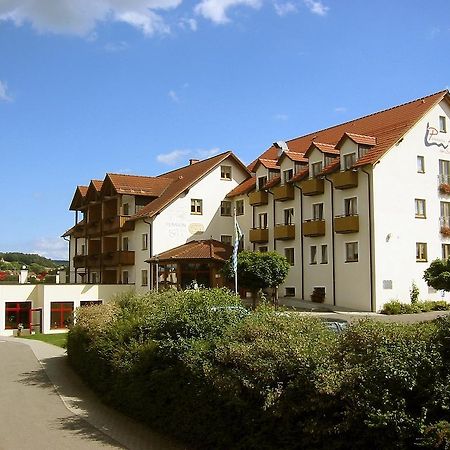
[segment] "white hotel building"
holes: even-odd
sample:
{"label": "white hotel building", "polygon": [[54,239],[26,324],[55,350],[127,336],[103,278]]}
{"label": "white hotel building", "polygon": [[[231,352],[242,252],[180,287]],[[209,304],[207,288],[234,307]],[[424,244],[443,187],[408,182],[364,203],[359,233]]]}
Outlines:
{"label": "white hotel building", "polygon": [[[68,295],[58,294],[64,301],[64,311],[90,301],[107,301],[115,291],[134,289],[139,292],[158,288],[162,285],[183,288],[194,280],[206,286],[221,286],[226,284],[218,269],[230,255],[233,238],[233,209],[244,233],[243,248],[255,251],[276,251],[288,258],[292,266],[285,282],[280,288],[280,296],[309,300],[313,297],[330,305],[364,311],[377,311],[390,299],[408,301],[413,281],[419,287],[421,299],[450,299],[450,294],[432,291],[423,280],[423,273],[433,259],[450,256],[450,96],[447,90],[417,100],[284,142],[278,141],[246,168],[231,151],[202,161],[191,160],[189,165],[156,177],[108,174],[103,181],[93,179],[88,186],[78,186],[70,207],[75,213],[75,225],[63,235],[70,241],[70,286],[65,285]],[[4,323],[0,322],[0,333],[9,332],[8,323],[13,324],[7,310],[25,318],[27,309],[41,308],[46,330],[65,327],[65,323],[51,321],[52,307],[56,318],[56,305],[37,292],[24,298],[5,285],[0,302],[6,312]]]}

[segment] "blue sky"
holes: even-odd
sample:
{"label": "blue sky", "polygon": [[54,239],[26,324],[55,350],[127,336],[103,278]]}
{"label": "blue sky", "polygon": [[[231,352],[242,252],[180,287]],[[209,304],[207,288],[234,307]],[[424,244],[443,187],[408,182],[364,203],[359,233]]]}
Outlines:
{"label": "blue sky", "polygon": [[155,175],[185,163],[189,158],[203,157],[231,149],[245,162],[250,162],[276,140],[287,139],[441,90],[450,86],[450,4],[449,0],[423,1],[254,0],[69,0],[0,0],[0,190],[3,199],[0,226],[0,251],[36,252],[60,259],[68,253],[60,235],[73,224],[74,216],[68,209],[76,184],[87,184],[91,178],[103,178],[106,172]]}

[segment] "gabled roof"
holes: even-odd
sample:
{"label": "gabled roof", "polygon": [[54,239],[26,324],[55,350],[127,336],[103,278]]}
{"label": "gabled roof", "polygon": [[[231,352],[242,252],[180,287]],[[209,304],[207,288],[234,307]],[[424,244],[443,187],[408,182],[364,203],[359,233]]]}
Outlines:
{"label": "gabled roof", "polygon": [[134,220],[146,217],[153,217],[156,215],[179,196],[211,171],[229,157],[249,175],[251,174],[235,155],[230,150],[221,154],[198,162],[163,174],[159,178],[171,179],[171,182],[161,194],[147,205],[135,215],[130,218]]}
{"label": "gabled roof", "polygon": [[211,239],[207,240],[192,241],[161,253],[146,261],[147,262],[152,262],[156,261],[161,262],[170,262],[178,260],[197,260],[201,259],[208,260],[214,260],[224,262],[230,258],[232,251],[232,246],[228,245],[216,240]]}
{"label": "gabled roof", "polygon": [[88,186],[83,186],[81,185],[76,188],[70,207],[68,209],[73,211],[78,210],[83,206],[88,189]]}
{"label": "gabled roof", "polygon": [[87,200],[96,200],[97,198],[97,194],[100,193],[103,184],[103,180],[97,180],[93,179],[90,183],[85,196]]}
{"label": "gabled roof", "polygon": [[256,188],[256,178],[253,176],[245,180],[237,186],[231,191],[227,194],[227,198],[231,198],[246,194]]}
{"label": "gabled roof", "polygon": [[308,159],[304,157],[304,153],[299,153],[293,152],[287,151],[289,152],[283,152],[280,156],[277,161],[278,166],[281,166],[281,162],[287,157],[289,159],[294,162],[308,162]]}
{"label": "gabled roof", "polygon": [[336,145],[336,149],[340,149],[342,145],[345,141],[346,139],[350,139],[351,140],[357,144],[359,144],[371,146],[375,146],[376,144],[376,137],[372,136],[368,136],[359,134],[345,132],[339,141]]}
{"label": "gabled roof", "polygon": [[[341,124],[286,141],[291,152],[305,153],[313,141],[325,143],[335,146],[339,141],[344,133],[350,133],[376,137],[376,145],[371,149],[357,162],[356,166],[375,163],[399,140],[433,107],[445,98],[450,99],[449,91],[445,90],[416,100],[378,112]],[[278,160],[277,150],[273,145],[258,158],[273,160]],[[253,170],[257,160],[248,165],[249,170]]]}
{"label": "gabled roof", "polygon": [[261,165],[267,169],[275,169],[279,170],[281,168],[280,167],[277,162],[277,160],[273,160],[269,159],[259,158],[256,162],[252,171],[255,172],[258,166]]}
{"label": "gabled roof", "polygon": [[144,196],[156,197],[160,196],[173,180],[171,178],[157,177],[152,177],[132,175],[108,173],[105,178],[103,189],[108,181],[112,186],[117,194],[126,194]]}
{"label": "gabled roof", "polygon": [[312,150],[316,148],[321,152],[327,154],[339,155],[341,153],[333,146],[335,145],[319,142],[313,141],[310,146],[305,153],[305,155],[307,158],[312,151]]}

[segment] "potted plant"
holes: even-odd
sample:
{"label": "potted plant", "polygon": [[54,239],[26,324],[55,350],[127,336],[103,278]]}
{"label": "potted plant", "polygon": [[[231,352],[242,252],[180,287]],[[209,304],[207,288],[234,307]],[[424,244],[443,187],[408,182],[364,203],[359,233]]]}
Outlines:
{"label": "potted plant", "polygon": [[325,298],[325,288],[323,287],[315,287],[312,294],[311,295],[311,301],[314,302],[319,303],[323,303]]}

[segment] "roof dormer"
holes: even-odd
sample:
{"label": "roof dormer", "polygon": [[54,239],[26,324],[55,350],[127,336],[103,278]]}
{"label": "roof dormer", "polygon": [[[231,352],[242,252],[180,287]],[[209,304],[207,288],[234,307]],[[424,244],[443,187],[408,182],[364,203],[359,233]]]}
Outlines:
{"label": "roof dormer", "polygon": [[336,145],[336,149],[339,150],[341,157],[341,170],[349,170],[355,165],[357,161],[368,153],[372,147],[376,146],[376,138],[372,136],[345,132]]}

